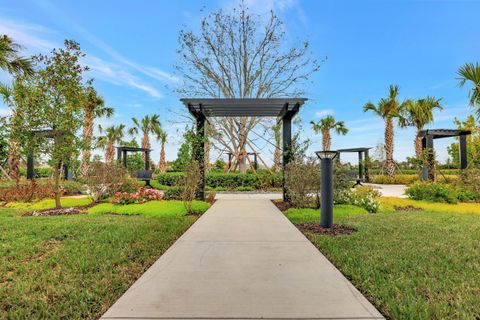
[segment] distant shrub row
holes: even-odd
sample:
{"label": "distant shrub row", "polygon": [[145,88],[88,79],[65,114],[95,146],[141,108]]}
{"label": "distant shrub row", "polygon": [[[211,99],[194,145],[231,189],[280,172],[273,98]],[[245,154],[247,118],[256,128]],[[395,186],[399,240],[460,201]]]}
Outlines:
{"label": "distant shrub row", "polygon": [[458,187],[447,184],[440,183],[426,182],[417,182],[407,188],[406,193],[411,199],[418,200],[423,200],[435,202],[451,203],[466,202],[476,202],[480,200],[479,195],[472,191],[465,188]]}
{"label": "distant shrub row", "polygon": [[[260,171],[256,173],[247,173],[243,174],[239,173],[210,172],[205,174],[206,184],[209,188],[219,190],[265,190],[275,188],[280,188],[282,185],[282,173],[277,173],[265,171]],[[156,175],[159,185],[172,186],[179,186],[182,177],[186,174],[182,172],[167,172]]]}

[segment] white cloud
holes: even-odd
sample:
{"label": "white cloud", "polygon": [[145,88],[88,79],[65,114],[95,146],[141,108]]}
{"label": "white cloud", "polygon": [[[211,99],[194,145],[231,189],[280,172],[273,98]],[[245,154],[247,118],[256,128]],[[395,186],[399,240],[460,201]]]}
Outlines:
{"label": "white cloud", "polygon": [[[50,52],[54,48],[61,47],[61,44],[47,38],[56,32],[43,26],[2,18],[0,21],[0,34],[7,34],[12,37],[15,41],[24,47],[25,51],[30,54]],[[130,87],[145,92],[155,98],[162,98],[163,96],[158,89],[144,82],[132,73],[126,70],[125,66],[107,62],[100,58],[92,55],[87,55],[82,62],[90,67],[92,76],[113,84]],[[150,73],[155,74],[154,78],[175,81],[174,77],[155,68],[151,68]],[[128,65],[134,64],[130,61]],[[138,65],[136,69],[140,69]]]}
{"label": "white cloud", "polygon": [[322,109],[324,110],[317,111],[315,114],[316,117],[321,118],[328,115],[332,115],[336,112],[332,109]]}

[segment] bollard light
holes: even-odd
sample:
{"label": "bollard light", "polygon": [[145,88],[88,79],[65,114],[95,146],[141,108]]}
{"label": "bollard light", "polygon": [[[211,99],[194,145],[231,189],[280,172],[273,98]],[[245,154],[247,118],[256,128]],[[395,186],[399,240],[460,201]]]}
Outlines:
{"label": "bollard light", "polygon": [[333,159],[337,156],[338,152],[336,151],[318,151],[314,153],[321,159],[321,212],[320,224],[322,228],[331,228],[333,225]]}

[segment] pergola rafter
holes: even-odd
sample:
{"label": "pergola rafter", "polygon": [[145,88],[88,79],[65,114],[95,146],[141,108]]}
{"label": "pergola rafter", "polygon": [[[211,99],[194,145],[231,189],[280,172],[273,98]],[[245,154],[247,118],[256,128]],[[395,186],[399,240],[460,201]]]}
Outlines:
{"label": "pergola rafter", "polygon": [[[195,152],[195,158],[199,163],[201,175],[201,180],[199,186],[198,199],[204,199],[205,181],[205,160],[204,162],[205,146],[204,140],[205,134],[205,123],[208,117],[274,117],[282,121],[283,135],[283,165],[284,169],[291,159],[291,121],[295,115],[299,112],[300,108],[307,100],[306,98],[254,98],[232,99],[202,98],[182,98],[181,101],[187,108],[196,121],[196,128],[201,144]],[[285,201],[287,197],[285,186],[285,180],[283,177],[283,197]]]}

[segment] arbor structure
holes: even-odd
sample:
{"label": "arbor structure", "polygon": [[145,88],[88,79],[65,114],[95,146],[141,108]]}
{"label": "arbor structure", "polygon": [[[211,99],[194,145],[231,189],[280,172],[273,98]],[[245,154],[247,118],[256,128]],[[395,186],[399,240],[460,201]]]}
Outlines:
{"label": "arbor structure", "polygon": [[440,104],[442,98],[437,98],[428,96],[426,98],[414,100],[407,100],[404,104],[405,106],[399,115],[399,126],[404,127],[411,126],[416,128],[417,132],[414,142],[416,157],[420,158],[422,154],[422,139],[421,132],[427,124],[432,123],[434,119],[433,111],[436,109],[443,110],[443,108]]}
{"label": "arbor structure", "polygon": [[341,135],[345,135],[349,132],[343,121],[336,121],[334,117],[329,115],[319,120],[316,124],[313,120],[311,123],[312,127],[315,133],[322,133],[322,145],[323,151],[328,151],[331,147],[331,136],[330,131],[333,129],[337,134]]}
{"label": "arbor structure", "polygon": [[[272,117],[280,119],[282,123],[283,159],[283,168],[285,168],[292,158],[292,143],[291,124],[293,118],[307,99],[303,98],[249,99],[213,99],[209,98],[199,99],[182,98],[181,100],[187,108],[190,113],[196,120],[196,137],[193,149],[193,158],[199,163],[201,175],[199,186],[198,198],[204,199],[205,179],[205,163],[204,159],[205,141],[205,125],[207,118],[226,117],[224,118],[237,117]],[[283,181],[283,197],[286,201],[288,197],[285,187],[285,175]]]}
{"label": "arbor structure", "polygon": [[[178,90],[180,96],[193,98],[252,99],[261,99],[281,97],[300,97],[304,92],[305,85],[311,74],[319,69],[319,63],[310,56],[309,42],[304,42],[292,47],[287,46],[283,28],[283,24],[273,12],[268,17],[261,17],[249,11],[243,0],[239,6],[230,11],[219,10],[210,14],[202,20],[199,32],[184,30],[180,32],[178,53],[180,60],[176,67],[184,81]],[[212,130],[211,139],[221,146],[212,145],[222,151],[232,153],[234,164],[242,172],[247,171],[247,147],[249,147],[249,135],[263,119],[250,116],[238,116],[234,117],[211,119]]]}
{"label": "arbor structure", "polygon": [[385,120],[385,130],[384,134],[386,159],[386,172],[388,176],[393,177],[395,173],[395,163],[393,158],[394,148],[394,119],[398,117],[404,105],[398,101],[399,87],[396,85],[390,85],[389,90],[389,94],[387,98],[382,98],[376,106],[371,102],[366,103],[363,108],[364,112],[371,111]]}

